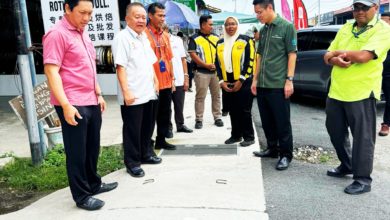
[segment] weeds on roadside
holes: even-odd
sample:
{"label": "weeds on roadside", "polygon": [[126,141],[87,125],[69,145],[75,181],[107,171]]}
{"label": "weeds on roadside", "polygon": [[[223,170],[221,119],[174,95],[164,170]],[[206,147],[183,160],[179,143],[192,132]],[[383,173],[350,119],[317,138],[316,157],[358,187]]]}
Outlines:
{"label": "weeds on roadside", "polygon": [[[7,165],[2,169],[0,171],[0,183],[3,183],[12,188],[25,191],[54,191],[68,186],[68,183],[66,171],[66,161],[64,149],[60,146],[58,146],[51,150],[47,155],[41,166],[33,166],[30,158],[15,158],[14,162]],[[101,150],[98,166],[98,173],[102,176],[120,169],[124,167],[123,162],[123,155],[120,146],[101,147]]]}

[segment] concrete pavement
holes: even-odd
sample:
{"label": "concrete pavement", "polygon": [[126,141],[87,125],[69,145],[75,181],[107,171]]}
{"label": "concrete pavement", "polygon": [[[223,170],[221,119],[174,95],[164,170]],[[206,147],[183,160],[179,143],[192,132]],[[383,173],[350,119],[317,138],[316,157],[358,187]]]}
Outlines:
{"label": "concrete pavement", "polygon": [[[238,147],[236,154],[224,155],[175,155],[165,156],[162,151],[163,163],[158,165],[144,165],[145,177],[141,178],[133,178],[123,169],[103,177],[104,182],[118,181],[119,185],[116,190],[96,196],[107,203],[100,211],[89,212],[77,208],[71,198],[69,188],[62,189],[45,197],[25,208],[16,212],[1,216],[0,219],[20,219],[28,217],[30,219],[113,219],[212,219],[269,219],[266,212],[262,172],[260,159],[252,156],[252,151],[258,150],[259,145],[256,137],[256,144],[245,148]],[[228,116],[223,118],[225,126],[221,128],[214,126],[211,113],[210,94],[206,100],[206,105],[203,129],[195,130],[193,134],[174,133],[174,138],[168,141],[174,144],[185,145],[189,148],[196,148],[195,144],[205,144],[215,148],[229,137],[231,128]],[[108,145],[121,143],[121,130],[122,124],[118,105],[114,97],[107,97],[108,108],[103,117],[102,138],[102,145]],[[187,127],[194,128],[194,93],[186,93],[185,116]],[[14,152],[28,157],[29,151],[24,148]],[[29,146],[20,140],[19,146]],[[0,142],[1,150],[4,143]],[[11,134],[8,138],[14,138]]]}

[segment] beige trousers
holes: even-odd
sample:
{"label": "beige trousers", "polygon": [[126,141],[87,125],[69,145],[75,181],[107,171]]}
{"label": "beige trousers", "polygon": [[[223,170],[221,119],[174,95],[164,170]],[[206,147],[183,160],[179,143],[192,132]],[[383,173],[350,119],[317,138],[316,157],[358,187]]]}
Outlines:
{"label": "beige trousers", "polygon": [[196,89],[195,105],[196,121],[203,121],[204,107],[205,100],[207,93],[209,87],[210,89],[211,96],[212,102],[212,112],[214,120],[222,118],[221,107],[221,101],[220,88],[218,80],[216,74],[212,74],[204,73],[197,71],[194,78]]}

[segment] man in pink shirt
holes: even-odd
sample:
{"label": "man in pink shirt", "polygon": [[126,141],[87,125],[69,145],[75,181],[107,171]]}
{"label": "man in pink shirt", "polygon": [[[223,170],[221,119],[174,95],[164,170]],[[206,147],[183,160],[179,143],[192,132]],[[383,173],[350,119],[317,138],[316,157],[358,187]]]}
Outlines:
{"label": "man in pink shirt", "polygon": [[119,183],[102,183],[101,178],[97,173],[97,164],[100,147],[100,131],[102,120],[101,114],[105,110],[106,104],[101,94],[101,90],[97,82],[96,76],[95,49],[84,28],[90,21],[93,9],[92,0],[65,0],[65,13],[64,18],[56,23],[43,38],[44,71],[48,79],[51,92],[51,100],[61,121],[62,131],[66,157],[66,165],[70,189],[74,200],[79,208],[90,210],[100,209],[104,204],[104,202],[91,196],[115,189]]}

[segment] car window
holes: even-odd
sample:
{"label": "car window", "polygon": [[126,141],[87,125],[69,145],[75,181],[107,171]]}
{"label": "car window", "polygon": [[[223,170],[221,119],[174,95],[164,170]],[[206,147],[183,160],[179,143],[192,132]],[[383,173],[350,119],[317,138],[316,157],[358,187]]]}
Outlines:
{"label": "car window", "polygon": [[310,46],[310,50],[327,50],[331,43],[335,37],[337,32],[333,31],[316,31],[314,32],[313,33],[313,38],[312,42]]}
{"label": "car window", "polygon": [[298,45],[298,51],[304,51],[308,50],[309,47],[310,49],[311,33],[313,32],[309,31],[311,32],[298,32],[297,35],[298,42],[297,47]]}

